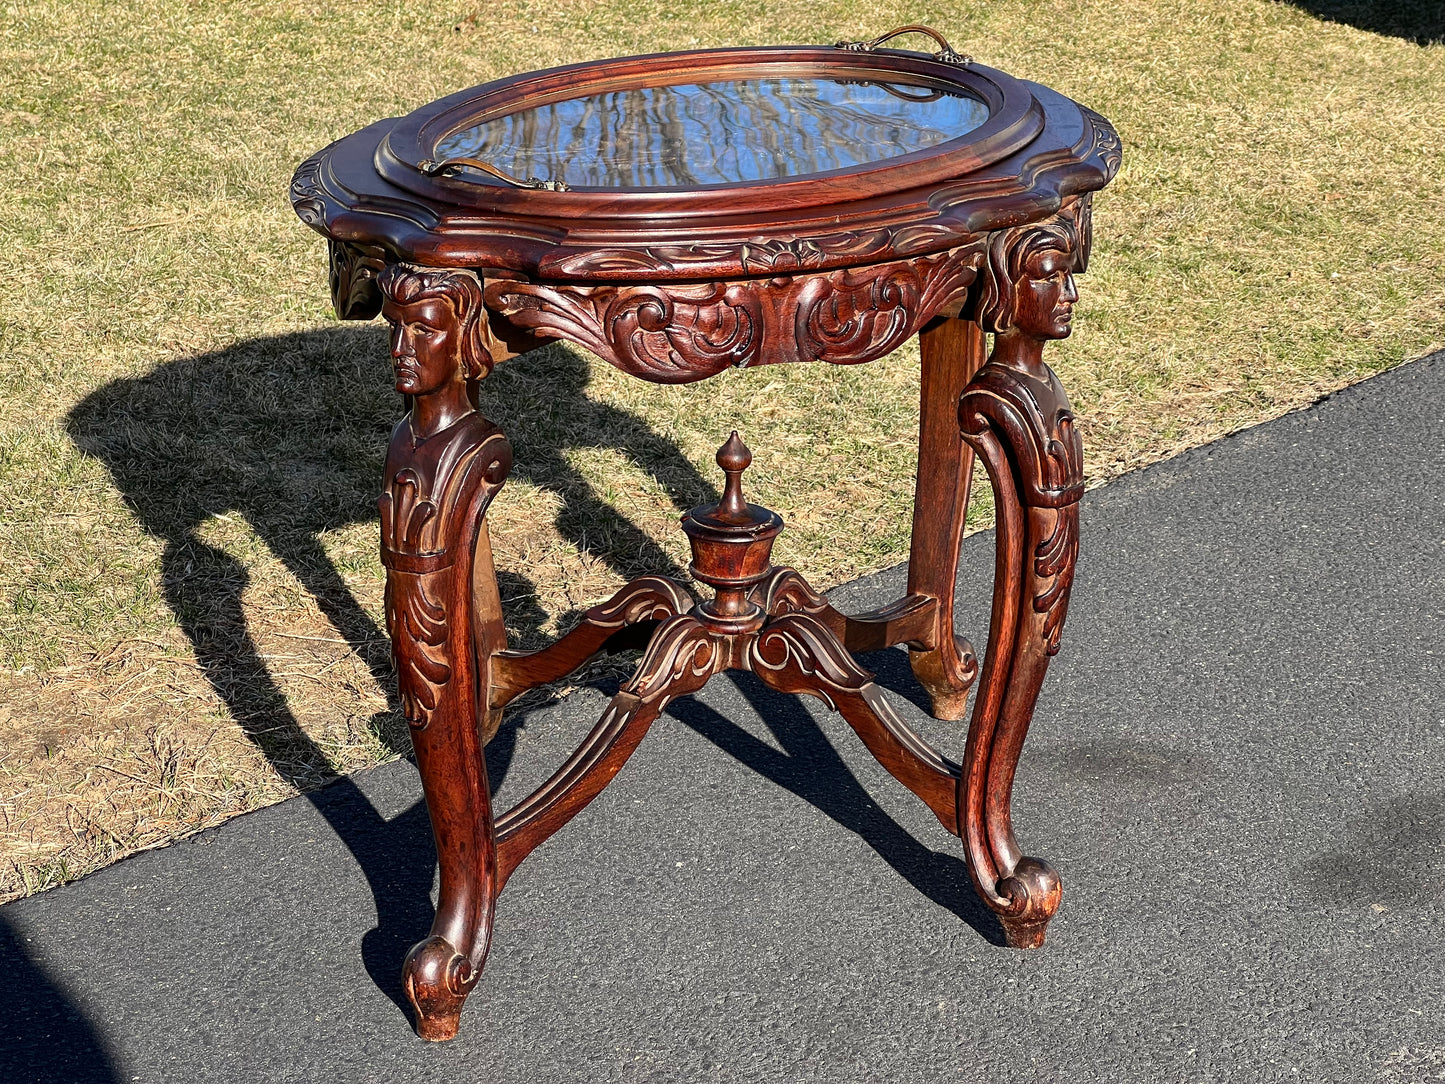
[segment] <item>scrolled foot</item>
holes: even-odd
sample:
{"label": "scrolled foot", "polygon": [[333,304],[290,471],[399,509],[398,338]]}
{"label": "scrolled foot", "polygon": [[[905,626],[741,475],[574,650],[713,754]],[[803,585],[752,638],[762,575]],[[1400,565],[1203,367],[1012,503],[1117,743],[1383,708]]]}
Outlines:
{"label": "scrolled foot", "polygon": [[1040,947],[1044,944],[1046,925],[1059,908],[1062,895],[1061,881],[1057,871],[1045,861],[1025,856],[1018,862],[1012,874],[998,881],[997,890],[1008,902],[1008,909],[999,913],[1008,946],[1023,949]]}
{"label": "scrolled foot", "polygon": [[442,937],[432,936],[412,947],[403,965],[403,984],[406,994],[416,1013],[416,1033],[427,1041],[447,1041],[457,1036],[462,1008],[478,977],[467,959]]}

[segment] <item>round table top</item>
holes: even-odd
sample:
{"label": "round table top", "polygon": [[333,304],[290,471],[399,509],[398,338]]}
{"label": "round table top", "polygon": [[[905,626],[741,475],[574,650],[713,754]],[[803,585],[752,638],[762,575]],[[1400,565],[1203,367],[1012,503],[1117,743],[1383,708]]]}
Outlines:
{"label": "round table top", "polygon": [[478,268],[545,281],[658,281],[750,276],[847,266],[947,249],[976,234],[1051,214],[1066,197],[1103,188],[1120,166],[1119,140],[1107,121],[1063,96],[943,50],[932,55],[853,45],[706,50],[599,61],[515,76],[459,92],[341,139],[301,164],[293,181],[292,200],[301,219],[331,239],[380,250],[390,260]]}

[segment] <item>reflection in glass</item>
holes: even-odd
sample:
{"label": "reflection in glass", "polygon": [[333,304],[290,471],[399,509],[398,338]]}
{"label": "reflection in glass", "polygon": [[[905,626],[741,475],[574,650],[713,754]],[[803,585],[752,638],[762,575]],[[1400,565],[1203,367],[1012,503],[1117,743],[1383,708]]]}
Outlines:
{"label": "reflection in glass", "polygon": [[516,176],[561,180],[573,187],[682,187],[794,177],[876,162],[936,145],[977,128],[988,118],[985,104],[956,91],[925,85],[862,83],[803,77],[775,77],[618,90],[542,105],[455,132],[436,144],[435,158],[474,157]]}

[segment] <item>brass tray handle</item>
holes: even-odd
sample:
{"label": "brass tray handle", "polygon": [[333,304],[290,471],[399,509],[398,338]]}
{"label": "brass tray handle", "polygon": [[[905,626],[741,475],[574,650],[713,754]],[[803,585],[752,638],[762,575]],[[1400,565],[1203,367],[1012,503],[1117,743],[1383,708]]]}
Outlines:
{"label": "brass tray handle", "polygon": [[531,189],[566,192],[571,190],[565,181],[557,180],[544,180],[535,177],[520,179],[509,174],[495,166],[481,160],[469,157],[453,157],[440,162],[427,159],[417,163],[417,169],[427,176],[438,176],[460,167],[466,167],[475,169],[515,187]]}
{"label": "brass tray handle", "polygon": [[834,47],[847,51],[858,52],[872,52],[891,39],[907,34],[914,33],[928,36],[938,44],[939,48],[933,55],[934,59],[941,62],[961,66],[965,66],[973,62],[973,57],[957,52],[939,32],[929,27],[918,24],[910,24],[892,30],[870,41],[838,41]]}

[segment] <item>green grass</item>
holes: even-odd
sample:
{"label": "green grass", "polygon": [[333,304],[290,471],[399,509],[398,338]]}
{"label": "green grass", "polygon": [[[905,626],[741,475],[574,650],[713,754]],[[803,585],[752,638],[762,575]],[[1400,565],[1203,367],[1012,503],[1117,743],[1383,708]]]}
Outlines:
{"label": "green grass", "polygon": [[[1332,5],[1324,22],[1299,5],[1249,0],[1226,6],[1194,0],[996,0],[965,3],[598,3],[516,0],[482,6],[36,2],[0,13],[0,242],[7,298],[0,310],[0,896],[28,893],[402,750],[405,731],[389,707],[372,500],[387,430],[396,414],[379,330],[338,325],[327,308],[323,245],[293,217],[285,195],[293,166],[320,146],[379,117],[400,114],[454,89],[530,68],[638,51],[863,38],[904,22],[929,22],[985,62],[1053,86],[1111,117],[1125,142],[1124,171],[1097,202],[1095,252],[1072,340],[1049,350],[1082,418],[1091,483],[1277,414],[1439,345],[1445,335],[1445,46],[1429,44],[1436,4]],[[737,424],[756,453],[749,491],[789,519],[777,555],[825,586],[905,558],[918,391],[915,347],[866,368],[762,368],[683,388],[653,387],[556,347],[504,365],[486,383],[484,408],[514,439],[518,468],[492,513],[513,635],[535,643],[631,574],[684,560],[676,513],[710,492],[715,446]],[[1407,36],[1361,31],[1350,19]]]}

